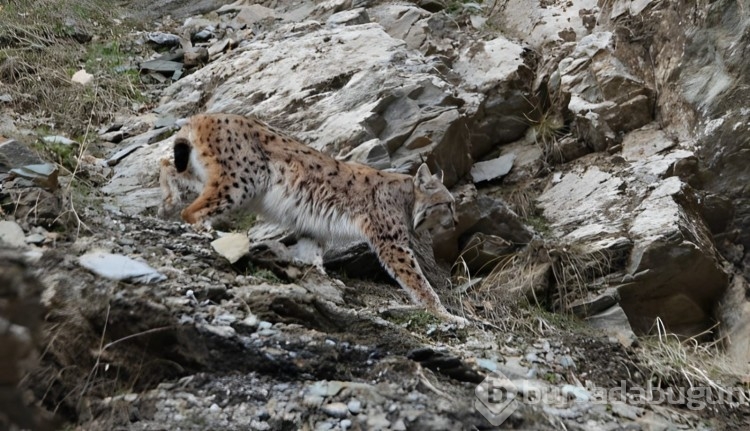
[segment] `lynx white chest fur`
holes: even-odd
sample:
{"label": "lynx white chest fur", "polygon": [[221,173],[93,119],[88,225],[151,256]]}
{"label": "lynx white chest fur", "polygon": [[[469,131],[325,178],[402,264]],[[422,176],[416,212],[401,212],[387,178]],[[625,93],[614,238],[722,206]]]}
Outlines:
{"label": "lynx white chest fur", "polygon": [[338,239],[363,238],[368,242],[389,274],[408,292],[412,300],[443,317],[453,320],[463,320],[448,313],[425,277],[409,244],[413,231],[452,228],[455,222],[454,199],[438,177],[431,175],[426,165],[422,165],[415,176],[384,172],[362,165],[338,161],[272,129],[256,119],[226,114],[208,114],[191,117],[174,138],[174,160],[162,159],[160,182],[164,195],[164,209],[168,211],[179,204],[179,188],[182,184],[199,191],[199,196],[181,212],[182,219],[191,224],[204,224],[213,217],[230,210],[247,210],[324,243]]}

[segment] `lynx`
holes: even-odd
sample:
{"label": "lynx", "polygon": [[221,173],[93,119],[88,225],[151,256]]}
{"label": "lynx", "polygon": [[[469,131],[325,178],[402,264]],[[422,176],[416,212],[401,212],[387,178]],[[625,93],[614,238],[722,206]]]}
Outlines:
{"label": "lynx", "polygon": [[180,202],[179,187],[187,187],[199,192],[199,196],[181,212],[182,220],[194,225],[209,226],[211,218],[231,210],[251,211],[298,233],[325,243],[344,240],[363,239],[368,242],[387,271],[409,295],[412,301],[444,318],[462,323],[464,319],[449,314],[425,277],[410,246],[411,235],[420,230],[432,231],[450,229],[455,225],[454,200],[438,176],[431,174],[426,164],[420,166],[415,176],[381,171],[359,164],[338,161],[285,135],[256,119],[227,114],[203,114],[189,118],[174,138],[174,161],[166,158],[161,161],[160,184],[164,194],[163,211],[172,211]]}

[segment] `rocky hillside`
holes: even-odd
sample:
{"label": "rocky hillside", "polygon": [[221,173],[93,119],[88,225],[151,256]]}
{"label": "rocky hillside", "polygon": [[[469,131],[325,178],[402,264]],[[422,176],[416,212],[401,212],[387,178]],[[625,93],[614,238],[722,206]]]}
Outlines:
{"label": "rocky hillside", "polygon": [[[750,5],[746,1],[542,0],[390,2],[362,0],[227,2],[217,0],[96,2],[13,0],[0,8],[0,378],[0,429],[248,430],[667,429],[747,429],[750,424],[749,367],[750,185],[750,76],[745,58],[750,36]],[[453,232],[425,240],[422,263],[447,306],[473,323],[466,328],[444,323],[412,305],[361,243],[324,251],[325,274],[312,265],[317,246],[245,213],[220,222],[213,233],[199,233],[175,218],[160,218],[159,160],[169,157],[177,120],[199,112],[225,112],[256,116],[335,158],[413,174],[421,161],[441,172],[457,201],[458,225]],[[503,388],[516,397],[495,397]]]}

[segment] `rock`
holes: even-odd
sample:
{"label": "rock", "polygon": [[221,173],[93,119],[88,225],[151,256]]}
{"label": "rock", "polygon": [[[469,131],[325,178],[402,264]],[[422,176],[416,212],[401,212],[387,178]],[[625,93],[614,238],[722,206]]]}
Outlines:
{"label": "rock", "polygon": [[619,305],[613,305],[612,307],[595,315],[586,318],[586,322],[592,326],[601,329],[606,333],[613,337],[621,344],[625,347],[630,347],[636,339],[636,337],[630,325],[627,315]]}
{"label": "rock", "polygon": [[0,173],[7,172],[14,168],[19,168],[26,165],[35,165],[45,163],[38,156],[25,145],[13,139],[5,139],[0,137]]}
{"label": "rock", "polygon": [[514,154],[510,153],[494,159],[475,163],[472,167],[470,172],[474,183],[478,183],[484,181],[492,180],[500,178],[508,173],[512,169],[515,156]]}
{"label": "rock", "polygon": [[327,19],[326,24],[328,27],[347,26],[370,23],[370,19],[364,7],[349,10],[336,13],[332,15]]}
{"label": "rock", "polygon": [[[54,424],[53,415],[33,403],[29,403],[27,394],[22,385],[22,381],[28,378],[30,372],[37,364],[41,349],[43,347],[41,329],[46,311],[41,302],[41,296],[45,288],[15,252],[8,250],[0,250],[0,343],[3,347],[0,352],[0,424],[6,429],[32,429],[44,431],[58,429],[60,424]],[[0,221],[0,224],[9,222]]]}
{"label": "rock", "polygon": [[[125,140],[120,143],[120,147],[125,147],[112,154],[106,162],[108,166],[114,166],[121,162],[126,157],[140,148],[147,146],[167,138],[168,137],[173,134],[174,130],[167,128],[157,128],[137,136]],[[140,166],[142,162],[140,161],[135,162]],[[158,168],[155,173],[158,175]]]}
{"label": "rock", "polygon": [[71,78],[71,82],[85,86],[90,84],[94,77],[93,75],[88,73],[85,69],[81,69],[74,73]]}
{"label": "rock", "polygon": [[12,221],[0,221],[0,243],[6,246],[19,248],[26,246],[25,235],[22,228],[16,223]]}
{"label": "rock", "polygon": [[384,169],[391,168],[391,163],[390,156],[386,148],[381,144],[379,139],[374,139],[363,143],[346,154],[340,157],[337,157],[338,160],[355,162],[367,165],[377,169]]}
{"label": "rock", "polygon": [[673,140],[668,138],[664,131],[651,127],[644,127],[629,133],[622,139],[622,156],[627,160],[641,160],[653,155],[674,147],[677,143]]}
{"label": "rock", "polygon": [[346,404],[347,408],[351,414],[356,415],[357,415],[362,412],[362,402],[356,399],[352,399]]}
{"label": "rock", "polygon": [[554,150],[555,155],[559,158],[558,162],[568,162],[579,158],[591,152],[590,148],[585,144],[587,143],[582,140],[569,136],[563,138],[556,143],[556,147]]}
{"label": "rock", "polygon": [[58,175],[59,171],[56,164],[48,163],[23,166],[10,170],[10,174],[15,177],[23,178],[31,181],[36,185],[44,188],[48,190],[53,191],[58,188]]}
{"label": "rock", "polygon": [[250,242],[247,235],[239,233],[229,233],[211,242],[211,245],[214,250],[228,260],[232,264],[236,262],[243,257],[247,255],[250,247]]}
{"label": "rock", "polygon": [[588,230],[599,227],[601,232],[608,232],[615,233],[621,231],[624,220],[617,218],[611,221],[607,214],[613,213],[618,214],[625,213],[624,205],[622,197],[625,189],[623,180],[601,170],[596,166],[591,166],[583,172],[577,171],[569,172],[556,184],[544,192],[538,199],[539,205],[548,220],[553,220],[552,225],[560,230],[564,234],[570,233],[582,226],[588,226]]}
{"label": "rock", "polygon": [[119,143],[120,142],[124,139],[125,135],[123,131],[117,130],[100,134],[99,137],[104,141],[115,143]]}
{"label": "rock", "polygon": [[[601,115],[595,112],[589,111],[575,118],[575,124],[579,134],[590,150],[597,151],[605,151],[618,143],[618,136],[612,130],[607,122],[601,119]],[[579,108],[572,105],[576,100],[572,100],[570,106],[572,111]],[[580,112],[584,112],[587,108],[581,108]]]}
{"label": "rock", "polygon": [[276,12],[272,9],[270,9],[259,4],[246,5],[236,6],[228,5],[219,9],[217,12],[223,13],[235,10],[239,11],[229,25],[233,28],[238,29],[251,26],[254,24],[264,20],[272,20],[276,18]]}
{"label": "rock", "polygon": [[427,37],[425,27],[427,27],[426,19],[430,17],[430,13],[422,8],[410,5],[388,4],[379,4],[368,10],[372,20],[382,25],[386,32],[394,38],[399,39],[404,41],[409,49],[422,49],[424,43]]}
{"label": "rock", "polygon": [[147,41],[156,45],[166,47],[181,46],[181,39],[178,35],[162,32],[157,31],[155,32],[149,32],[147,35]]}
{"label": "rock", "polygon": [[324,405],[320,408],[324,411],[323,412],[330,416],[338,418],[343,418],[347,416],[349,412],[346,404],[339,402],[335,402],[328,404]]}
{"label": "rock", "polygon": [[468,137],[465,124],[458,110],[449,110],[437,116],[418,125],[400,148],[392,155],[394,167],[409,164],[415,164],[419,161],[425,160],[432,172],[441,171],[444,176],[443,181],[446,186],[450,186],[454,184],[470,170],[472,162],[469,152]]}
{"label": "rock", "polygon": [[50,136],[46,136],[42,138],[42,141],[48,144],[56,144],[68,146],[73,145],[78,145],[78,142],[63,136],[55,135]]}
{"label": "rock", "polygon": [[455,234],[463,236],[479,233],[494,235],[516,244],[527,244],[531,239],[533,234],[520,220],[516,214],[501,200],[491,198],[485,195],[477,195],[476,188],[472,185],[462,186],[458,193],[460,197],[457,204],[456,212],[458,216],[458,222]]}
{"label": "rock", "polygon": [[[564,41],[560,33],[569,33],[573,35],[572,39],[577,40],[589,33],[595,24],[599,10],[593,2],[573,3],[551,3],[533,7],[523,0],[509,0],[504,6],[503,11],[495,25],[499,25],[508,36],[521,39],[535,50],[550,49],[559,45]],[[593,13],[588,9],[594,9]]]}
{"label": "rock", "polygon": [[0,94],[0,102],[3,103],[9,103],[13,101],[13,97],[9,94],[5,93],[4,94]]}
{"label": "rock", "polygon": [[2,207],[6,214],[12,215],[18,221],[30,222],[34,225],[43,225],[48,227],[61,220],[62,211],[60,197],[47,190],[36,187],[8,187],[6,182],[3,194],[7,194],[7,199],[0,194]]}
{"label": "rock", "polygon": [[698,334],[712,326],[714,308],[727,287],[728,279],[712,241],[710,233],[697,210],[697,205],[688,188],[676,176],[662,180],[636,210],[637,214],[628,232],[635,245],[628,264],[628,272],[636,277],[633,282],[619,288],[622,306],[636,331],[645,332],[651,328],[658,316],[671,332],[688,336]]}
{"label": "rock", "polygon": [[175,74],[181,72],[183,68],[183,63],[175,61],[157,59],[142,62],[138,65],[141,71],[150,72],[157,72],[167,74]]}
{"label": "rock", "polygon": [[327,250],[323,256],[323,260],[326,270],[331,271],[342,271],[351,277],[370,279],[387,279],[387,275],[380,264],[375,254],[367,243],[362,242],[355,245],[346,247],[333,247]]}
{"label": "rock", "polygon": [[185,67],[190,68],[201,66],[209,62],[209,52],[206,48],[200,47],[192,47],[185,50],[183,59],[183,63]]}
{"label": "rock", "polygon": [[102,277],[118,281],[128,281],[136,283],[143,283],[147,284],[160,282],[166,279],[166,277],[145,263],[134,260],[126,256],[102,252],[90,252],[78,257],[79,264],[89,270]]}
{"label": "rock", "polygon": [[470,148],[472,158],[477,159],[481,158],[497,144],[513,142],[522,136],[528,125],[516,118],[533,110],[525,95],[530,89],[532,73],[523,47],[503,37],[499,37],[488,41],[474,41],[462,50],[452,68],[461,78],[462,97],[468,102],[464,109],[471,114],[472,144]]}
{"label": "rock", "polygon": [[577,316],[583,318],[599,313],[617,304],[620,298],[618,291],[614,288],[610,288],[593,298],[588,298],[577,300],[570,304],[568,308],[572,312]]}
{"label": "rock", "polygon": [[460,253],[461,256],[473,275],[477,274],[490,272],[502,261],[502,257],[508,256],[514,251],[515,247],[512,243],[502,238],[492,235],[487,235],[480,232],[472,234],[469,238]]}
{"label": "rock", "polygon": [[[641,69],[638,58],[627,57],[628,51],[615,49],[617,37],[612,32],[598,32],[583,37],[578,43],[568,57],[560,61],[555,74],[559,74],[559,87],[551,90],[570,94],[571,98],[567,108],[573,113],[584,138],[595,151],[601,151],[612,145],[617,133],[634,130],[650,122],[652,118],[654,92],[643,77],[636,75]],[[557,82],[554,78],[550,82]]]}

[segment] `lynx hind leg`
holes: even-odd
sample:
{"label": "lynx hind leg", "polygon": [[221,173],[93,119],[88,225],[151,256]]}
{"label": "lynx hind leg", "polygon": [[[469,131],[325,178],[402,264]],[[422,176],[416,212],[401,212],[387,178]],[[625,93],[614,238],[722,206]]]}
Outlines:
{"label": "lynx hind leg", "polygon": [[162,203],[159,208],[158,216],[162,218],[168,218],[175,214],[175,208],[181,201],[180,192],[178,182],[178,173],[170,159],[166,158],[160,160],[160,167],[159,182],[162,195]]}

